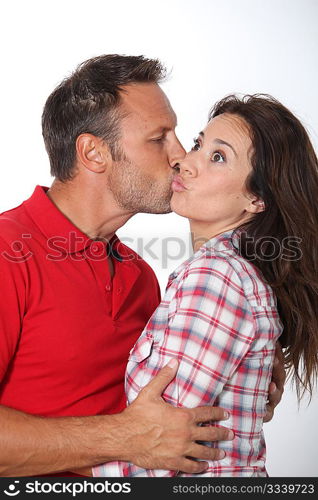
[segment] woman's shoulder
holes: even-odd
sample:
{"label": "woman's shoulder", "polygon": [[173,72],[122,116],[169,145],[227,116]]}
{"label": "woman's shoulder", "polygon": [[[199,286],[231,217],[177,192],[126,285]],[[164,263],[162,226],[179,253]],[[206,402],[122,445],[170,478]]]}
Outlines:
{"label": "woman's shoulder", "polygon": [[221,293],[226,294],[231,289],[240,294],[244,293],[242,281],[229,256],[220,253],[202,252],[197,254],[185,264],[182,274],[179,277],[179,287],[191,290],[199,289],[203,292]]}
{"label": "woman's shoulder", "polygon": [[244,295],[252,307],[276,307],[277,303],[276,298],[271,287],[266,281],[261,272],[254,264],[241,256],[233,249],[222,249],[215,248],[209,249],[196,256],[193,260],[189,261],[185,269],[183,280],[193,275],[204,287],[204,282],[209,283],[212,287],[222,282],[224,287],[228,286]]}

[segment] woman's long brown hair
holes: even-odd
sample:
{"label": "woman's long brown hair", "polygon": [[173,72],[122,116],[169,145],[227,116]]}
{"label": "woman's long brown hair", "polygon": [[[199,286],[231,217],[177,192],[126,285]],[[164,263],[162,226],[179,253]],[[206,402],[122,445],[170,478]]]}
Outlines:
{"label": "woman's long brown hair", "polygon": [[263,200],[265,204],[265,211],[259,213],[238,228],[240,236],[240,254],[258,267],[276,295],[281,319],[285,329],[281,339],[284,349],[286,367],[292,372],[299,400],[308,389],[311,397],[314,386],[317,382],[318,368],[318,161],[307,132],[298,119],[285,107],[271,96],[258,94],[241,98],[234,95],[228,96],[217,103],[210,112],[209,120],[218,115],[228,113],[239,116],[248,126],[253,146],[252,171],[247,180],[246,189]]}

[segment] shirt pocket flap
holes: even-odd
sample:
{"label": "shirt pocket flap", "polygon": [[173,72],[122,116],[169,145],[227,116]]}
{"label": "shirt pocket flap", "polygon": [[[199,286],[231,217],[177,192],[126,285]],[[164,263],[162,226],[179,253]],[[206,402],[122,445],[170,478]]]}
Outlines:
{"label": "shirt pocket flap", "polygon": [[154,341],[154,340],[153,336],[147,333],[146,335],[139,338],[134,346],[130,352],[129,359],[130,361],[134,361],[138,363],[142,362],[143,361],[150,356],[152,349]]}

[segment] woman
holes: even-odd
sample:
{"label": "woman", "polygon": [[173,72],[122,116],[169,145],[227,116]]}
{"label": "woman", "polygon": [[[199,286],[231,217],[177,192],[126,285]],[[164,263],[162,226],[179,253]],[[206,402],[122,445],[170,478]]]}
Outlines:
{"label": "woman", "polygon": [[[126,375],[126,390],[129,404],[135,399],[138,393],[171,358],[178,358],[180,363],[176,379],[165,389],[164,399],[177,406],[193,407],[206,404],[215,404],[228,410],[231,418],[224,424],[235,430],[235,439],[218,444],[227,453],[224,459],[210,463],[204,476],[266,476],[265,449],[262,427],[276,341],[284,329],[286,365],[293,369],[299,398],[306,388],[311,392],[318,370],[318,333],[317,322],[318,300],[318,211],[317,207],[318,185],[318,162],[305,129],[293,114],[271,97],[258,95],[239,98],[230,96],[217,103],[210,114],[208,124],[195,140],[193,148],[179,165],[179,172],[173,182],[172,210],[189,219],[195,254],[170,276],[164,299],[153,315],[131,352]],[[172,471],[146,470],[124,462],[113,462],[94,468],[94,476],[172,476],[178,474]]]}

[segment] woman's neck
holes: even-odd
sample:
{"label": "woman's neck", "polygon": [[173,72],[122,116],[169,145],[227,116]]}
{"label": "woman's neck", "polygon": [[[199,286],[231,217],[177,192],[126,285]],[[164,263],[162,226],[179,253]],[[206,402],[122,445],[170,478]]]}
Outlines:
{"label": "woman's neck", "polygon": [[193,249],[194,253],[204,244],[211,239],[229,230],[233,230],[241,224],[236,223],[220,224],[215,224],[198,221],[189,220],[190,226],[191,236]]}

